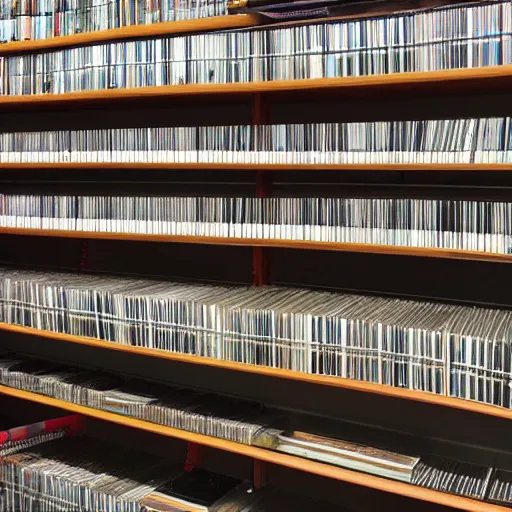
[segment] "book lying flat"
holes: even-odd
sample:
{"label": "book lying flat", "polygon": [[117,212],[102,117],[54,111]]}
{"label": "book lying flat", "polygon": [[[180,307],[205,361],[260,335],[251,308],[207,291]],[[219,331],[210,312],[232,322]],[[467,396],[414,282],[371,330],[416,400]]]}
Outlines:
{"label": "book lying flat", "polygon": [[395,453],[368,446],[301,432],[286,433],[267,429],[253,444],[286,453],[302,457],[373,474],[384,477],[407,482],[411,481],[413,470],[420,458]]}

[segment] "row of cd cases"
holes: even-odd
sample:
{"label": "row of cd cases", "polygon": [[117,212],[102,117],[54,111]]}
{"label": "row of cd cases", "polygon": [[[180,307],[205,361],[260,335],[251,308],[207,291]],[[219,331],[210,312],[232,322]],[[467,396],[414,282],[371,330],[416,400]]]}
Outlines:
{"label": "row of cd cases", "polygon": [[512,63],[512,5],[508,2],[496,2],[455,6],[426,12],[416,12],[375,19],[342,21],[285,27],[240,30],[101,44],[30,54],[0,56],[0,92],[5,95],[56,94],[78,91],[203,83],[208,84],[360,76],[506,65]]}
{"label": "row of cd cases", "polygon": [[[166,0],[77,0],[63,2],[56,0],[3,0],[0,4],[0,41],[8,42],[12,40],[48,38],[54,36],[108,29],[122,26],[147,24],[171,21],[187,18],[196,18],[222,15],[226,13],[226,3],[222,0],[181,0],[177,2]],[[421,34],[442,37],[450,36],[455,39],[466,37],[478,37],[482,34],[489,33],[494,34],[500,27],[500,9],[487,11],[474,9],[474,4],[457,9],[445,9],[422,11],[379,18],[383,20],[399,19],[400,29],[394,32],[383,23],[373,25],[364,20],[351,25],[351,29],[356,40],[365,35],[367,28],[371,27],[375,37],[388,37],[395,33],[397,41],[403,40],[407,43],[412,30],[418,26],[422,29]],[[489,32],[483,31],[484,23],[488,23]]]}
{"label": "row of cd cases", "polygon": [[498,118],[445,119],[414,121],[391,121],[348,123],[310,123],[302,124],[165,127],[126,128],[0,133],[0,163],[147,163],[296,164],[384,164],[441,163],[445,164],[494,163],[512,163],[512,139],[511,118]]}
{"label": "row of cd cases", "polygon": [[0,42],[35,40],[112,29],[128,26],[170,22],[188,19],[203,18],[227,14],[225,0],[79,0],[1,0],[0,5]]}
{"label": "row of cd cases", "polygon": [[161,197],[57,196],[15,195],[0,194],[0,228],[48,229],[83,232],[233,238],[318,241],[322,242],[359,243],[399,246],[440,248],[508,254],[512,252],[512,203],[489,201],[437,200],[433,199],[272,197],[268,198],[228,197]]}

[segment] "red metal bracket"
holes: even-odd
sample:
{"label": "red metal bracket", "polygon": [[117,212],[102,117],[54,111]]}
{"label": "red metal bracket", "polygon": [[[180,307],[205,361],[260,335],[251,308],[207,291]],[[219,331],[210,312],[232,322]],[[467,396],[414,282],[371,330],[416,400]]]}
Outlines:
{"label": "red metal bracket", "polygon": [[264,461],[253,459],[253,485],[255,489],[260,489],[268,484],[268,464]]}
{"label": "red metal bracket", "polygon": [[[268,251],[261,247],[255,247],[253,250],[253,270],[252,274],[253,278],[252,286],[261,286],[269,283],[269,272]],[[253,97],[253,112],[252,110],[253,125],[261,125],[269,122],[269,112],[268,105],[265,101],[261,93],[255,93]],[[271,196],[271,191],[269,173],[264,171],[256,171],[256,197],[261,198]]]}
{"label": "red metal bracket", "polygon": [[203,447],[195,443],[188,443],[187,448],[187,454],[185,464],[185,471],[189,472],[197,468],[201,467],[203,458]]}
{"label": "red metal bracket", "polygon": [[84,240],[82,244],[81,252],[80,257],[80,271],[84,272],[85,271],[87,270],[88,265],[89,249],[88,240]]}

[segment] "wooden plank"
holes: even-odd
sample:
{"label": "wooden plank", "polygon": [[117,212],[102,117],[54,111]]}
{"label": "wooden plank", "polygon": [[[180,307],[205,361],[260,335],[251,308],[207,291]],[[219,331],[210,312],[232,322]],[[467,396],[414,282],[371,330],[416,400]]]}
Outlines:
{"label": "wooden plank", "polygon": [[243,28],[255,26],[260,23],[260,18],[255,15],[242,14],[234,16],[219,16],[206,18],[174,21],[143,25],[135,25],[99,31],[94,31],[64,36],[59,36],[45,39],[16,41],[0,45],[0,56],[22,52],[31,52],[86,45],[103,42],[139,38],[149,38],[174,34],[201,32]]}
{"label": "wooden plank", "polygon": [[512,263],[512,254],[502,254],[488,253],[481,251],[470,251],[450,249],[424,248],[352,243],[291,240],[262,239],[176,235],[160,235],[129,233],[91,232],[42,229],[16,228],[0,228],[0,234],[66,238],[128,241],[195,244],[276,248],[364,253],[450,259],[492,262]]}
{"label": "wooden plank", "polygon": [[262,164],[204,163],[97,163],[59,162],[61,163],[0,163],[0,171],[5,170],[43,170],[47,169],[56,170],[120,170],[175,170],[192,171],[196,170],[225,171],[327,171],[347,172],[351,171],[372,172],[486,172],[512,172],[512,163],[494,164],[366,164]]}
{"label": "wooden plank", "polygon": [[244,445],[230,441],[193,433],[132,418],[67,402],[41,395],[0,385],[0,394],[34,402],[102,420],[210,447],[253,458],[262,461],[283,466],[305,472],[378,490],[471,512],[510,512],[509,508],[494,505],[423,488],[406,483],[391,480],[313,461],[256,447]]}
{"label": "wooden plank", "polygon": [[203,97],[223,96],[229,101],[236,101],[238,96],[246,96],[261,93],[271,96],[275,94],[287,95],[300,93],[304,97],[311,98],[313,93],[363,91],[390,90],[398,88],[406,89],[409,94],[417,88],[427,88],[430,94],[449,88],[463,92],[469,89],[491,87],[498,85],[509,87],[512,82],[512,65],[449,70],[430,72],[414,72],[367,76],[259,82],[223,84],[196,84],[165,86],[156,86],[127,89],[117,89],[95,90],[57,94],[5,96],[0,97],[0,106],[14,106],[88,102],[92,101],[139,100],[151,98],[174,98],[178,100],[184,97]]}
{"label": "wooden plank", "polygon": [[40,330],[33,328],[9,324],[0,322],[0,330],[89,346],[175,361],[183,363],[201,365],[229,370],[249,373],[325,386],[342,388],[360,392],[369,393],[409,400],[462,410],[510,420],[512,416],[512,410],[488,404],[425,392],[354,380],[345,378],[303,373],[295,371],[228,361],[149,348],[127,345],[91,338]]}

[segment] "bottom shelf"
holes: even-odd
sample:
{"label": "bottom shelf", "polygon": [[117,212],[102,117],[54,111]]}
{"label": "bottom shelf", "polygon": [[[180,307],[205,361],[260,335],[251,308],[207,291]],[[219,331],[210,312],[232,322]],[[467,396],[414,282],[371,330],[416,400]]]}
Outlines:
{"label": "bottom shelf", "polygon": [[508,508],[423,488],[406,483],[394,481],[342,468],[308,460],[298,457],[270,451],[265,449],[207,436],[160,425],[125,416],[75,404],[38,394],[4,386],[0,386],[0,394],[49,406],[84,415],[90,417],[181,440],[249,457],[254,459],[329,478],[436,504],[450,507],[461,510],[476,512],[486,512],[511,511]]}

